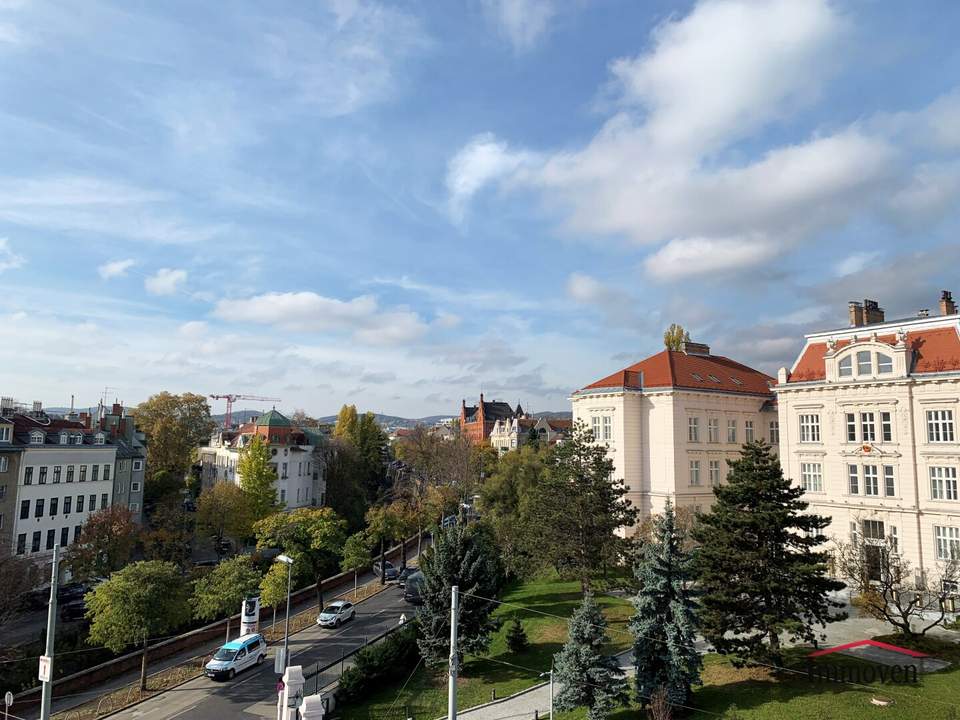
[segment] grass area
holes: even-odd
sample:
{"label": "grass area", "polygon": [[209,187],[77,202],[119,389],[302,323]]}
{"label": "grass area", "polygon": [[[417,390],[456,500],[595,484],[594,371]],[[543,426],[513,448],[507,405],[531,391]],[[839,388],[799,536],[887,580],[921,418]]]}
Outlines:
{"label": "grass area", "polygon": [[[558,652],[567,639],[567,620],[582,598],[579,582],[565,582],[553,575],[509,587],[502,593],[501,600],[511,605],[502,605],[494,614],[505,622],[495,635],[485,658],[467,657],[458,680],[458,707],[467,708],[490,700],[495,689],[498,697],[503,697],[540,683],[539,673],[549,669],[552,656]],[[372,693],[366,703],[338,708],[337,713],[347,720],[394,720],[405,717],[405,709],[409,708],[415,720],[433,720],[446,714],[446,671],[430,672],[421,667],[416,670],[403,692],[397,685]],[[625,627],[633,610],[627,599],[600,595],[597,600],[610,624],[610,651],[616,653],[627,649],[632,644]],[[506,648],[505,636],[514,614],[520,618],[530,642],[528,650],[517,655]]]}
{"label": "grass area", "polygon": [[[727,660],[716,655],[706,656],[702,687],[696,689],[692,705],[697,709],[684,716],[698,720],[718,717],[745,720],[866,720],[876,718],[903,720],[957,720],[960,706],[960,646],[932,638],[908,644],[900,636],[886,636],[878,639],[919,650],[954,664],[942,672],[921,675],[918,685],[879,684],[863,687],[827,682],[815,684],[805,677],[794,673],[775,675],[763,668],[734,668]],[[633,720],[642,716],[638,706],[613,712],[609,720]],[[789,652],[787,667],[803,667],[806,651],[798,649]],[[832,656],[829,663],[867,667],[871,664],[842,656]],[[871,697],[881,695],[894,699],[894,705],[885,708],[871,705]],[[558,714],[558,720],[585,720],[586,710]]]}

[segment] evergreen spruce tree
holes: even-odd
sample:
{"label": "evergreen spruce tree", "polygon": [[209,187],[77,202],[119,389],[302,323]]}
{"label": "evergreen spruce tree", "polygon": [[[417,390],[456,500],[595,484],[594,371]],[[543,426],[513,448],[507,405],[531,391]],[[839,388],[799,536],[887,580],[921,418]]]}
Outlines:
{"label": "evergreen spruce tree", "polygon": [[520,653],[525,651],[529,646],[529,642],[521,621],[516,615],[512,620],[505,639],[508,649],[514,653]]}
{"label": "evergreen spruce tree", "polygon": [[847,617],[830,611],[842,606],[828,599],[828,592],[841,590],[845,585],[826,576],[828,554],[815,549],[828,539],[820,532],[831,522],[827,517],[805,513],[809,504],[800,499],[804,491],[784,478],[778,459],[764,442],[744,444],[740,459],[732,462],[727,484],[714,488],[716,500],[709,513],[700,516],[691,536],[701,545],[696,552],[696,571],[702,592],[700,617],[703,634],[720,653],[733,655],[737,663],[754,661],[782,665],[780,635],[785,633],[794,641],[814,642],[818,634],[814,628]]}
{"label": "evergreen spruce tree", "polygon": [[637,612],[631,619],[629,628],[634,637],[635,683],[638,699],[643,706],[649,705],[658,688],[664,688],[671,703],[675,705],[687,705],[693,684],[700,684],[701,658],[694,646],[696,635],[695,604],[688,589],[692,579],[690,555],[684,550],[684,533],[677,525],[673,505],[668,499],[663,514],[654,518],[652,539],[642,547],[635,572],[639,587],[634,603]]}
{"label": "evergreen spruce tree", "polygon": [[482,598],[495,598],[502,581],[502,572],[496,547],[483,526],[458,524],[435,532],[435,544],[424,552],[420,568],[424,577],[420,592],[423,604],[417,618],[422,632],[417,642],[427,667],[441,667],[447,665],[450,649],[450,607],[452,586],[459,587],[459,660],[462,664],[463,654],[478,654],[484,652],[489,645],[491,633],[497,629],[498,621],[490,616],[496,603]]}
{"label": "evergreen spruce tree", "polygon": [[569,640],[555,658],[554,681],[560,688],[554,703],[557,710],[566,711],[581,707],[588,707],[587,720],[603,720],[616,708],[629,703],[628,683],[615,657],[603,654],[603,646],[607,642],[606,621],[592,594],[588,592],[569,622]]}

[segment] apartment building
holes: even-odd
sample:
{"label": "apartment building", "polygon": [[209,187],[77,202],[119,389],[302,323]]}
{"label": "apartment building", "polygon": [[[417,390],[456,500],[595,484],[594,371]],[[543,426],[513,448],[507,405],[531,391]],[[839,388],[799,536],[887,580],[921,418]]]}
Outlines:
{"label": "apartment building", "polygon": [[105,407],[101,410],[97,424],[100,429],[109,434],[117,448],[117,456],[114,477],[113,504],[129,509],[135,522],[142,523],[143,501],[146,466],[146,445],[145,434],[136,428],[133,418],[127,415],[122,405],[114,403],[109,411]]}
{"label": "apartment building", "polygon": [[780,454],[785,473],[803,488],[811,511],[831,517],[827,534],[842,541],[858,533],[869,546],[890,537],[917,573],[934,571],[939,563],[960,559],[960,496],[957,491],[960,462],[960,317],[950,291],[941,292],[939,316],[923,311],[914,317],[888,321],[876,300],[849,303],[849,326],[807,335],[801,353],[790,369],[780,369],[776,388],[780,422]]}
{"label": "apartment building", "polygon": [[629,500],[639,509],[641,521],[662,510],[668,497],[678,507],[705,511],[713,501],[712,487],[724,482],[728,471],[727,460],[736,458],[743,443],[763,439],[776,446],[779,439],[779,422],[772,390],[773,378],[728,358],[712,354],[708,345],[687,342],[680,351],[665,350],[588,385],[572,394],[573,419],[592,429],[595,441],[606,444],[615,467],[615,479],[624,482]]}
{"label": "apartment building", "polygon": [[12,420],[0,414],[0,554],[11,551],[11,534],[17,506],[17,480],[19,476],[20,460],[22,453],[22,448],[14,443],[14,425]]}
{"label": "apartment building", "polygon": [[508,419],[497,419],[489,436],[489,441],[492,447],[501,455],[518,448],[529,442],[532,433],[536,435],[537,441],[542,445],[552,445],[562,440],[571,429],[573,421],[568,419],[538,418],[519,418],[515,417]]}
{"label": "apartment building", "polygon": [[276,485],[278,500],[289,510],[301,507],[325,505],[326,496],[325,465],[323,454],[325,443],[319,429],[297,427],[285,416],[274,409],[261,416],[253,418],[236,429],[217,431],[208,446],[200,448],[201,482],[204,489],[211,487],[218,482],[230,482],[240,485],[242,480],[238,468],[241,452],[258,435],[268,447],[271,457],[271,464],[277,475]]}

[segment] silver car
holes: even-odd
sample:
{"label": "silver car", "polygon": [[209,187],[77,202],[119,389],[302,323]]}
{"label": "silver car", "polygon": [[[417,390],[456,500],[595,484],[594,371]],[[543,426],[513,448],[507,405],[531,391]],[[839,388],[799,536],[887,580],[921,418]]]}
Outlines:
{"label": "silver car", "polygon": [[335,601],[324,608],[317,618],[317,625],[324,627],[338,627],[343,623],[355,618],[355,608],[352,603],[345,601]]}

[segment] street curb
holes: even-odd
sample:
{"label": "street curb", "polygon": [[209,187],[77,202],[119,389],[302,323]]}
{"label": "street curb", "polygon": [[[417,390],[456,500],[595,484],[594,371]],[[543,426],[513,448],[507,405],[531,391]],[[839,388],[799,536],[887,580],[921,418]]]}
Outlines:
{"label": "street curb", "polygon": [[[547,686],[549,682],[543,682],[502,698],[485,703],[461,710],[457,710],[458,717],[466,713],[501,704],[512,700]],[[445,715],[435,720],[446,720],[448,716]]]}
{"label": "street curb", "polygon": [[[203,671],[181,682],[134,702],[112,711],[107,714],[98,716],[100,718],[109,718],[149,700],[153,699],[178,688],[185,684],[203,676]],[[384,585],[381,590],[355,603],[355,606],[361,604],[374,597],[376,597],[391,585]],[[314,628],[314,625],[309,625],[290,635],[291,638],[301,633]],[[73,710],[67,710],[63,716],[63,720],[69,720],[69,713]],[[272,643],[274,645],[279,644],[279,640]]]}

